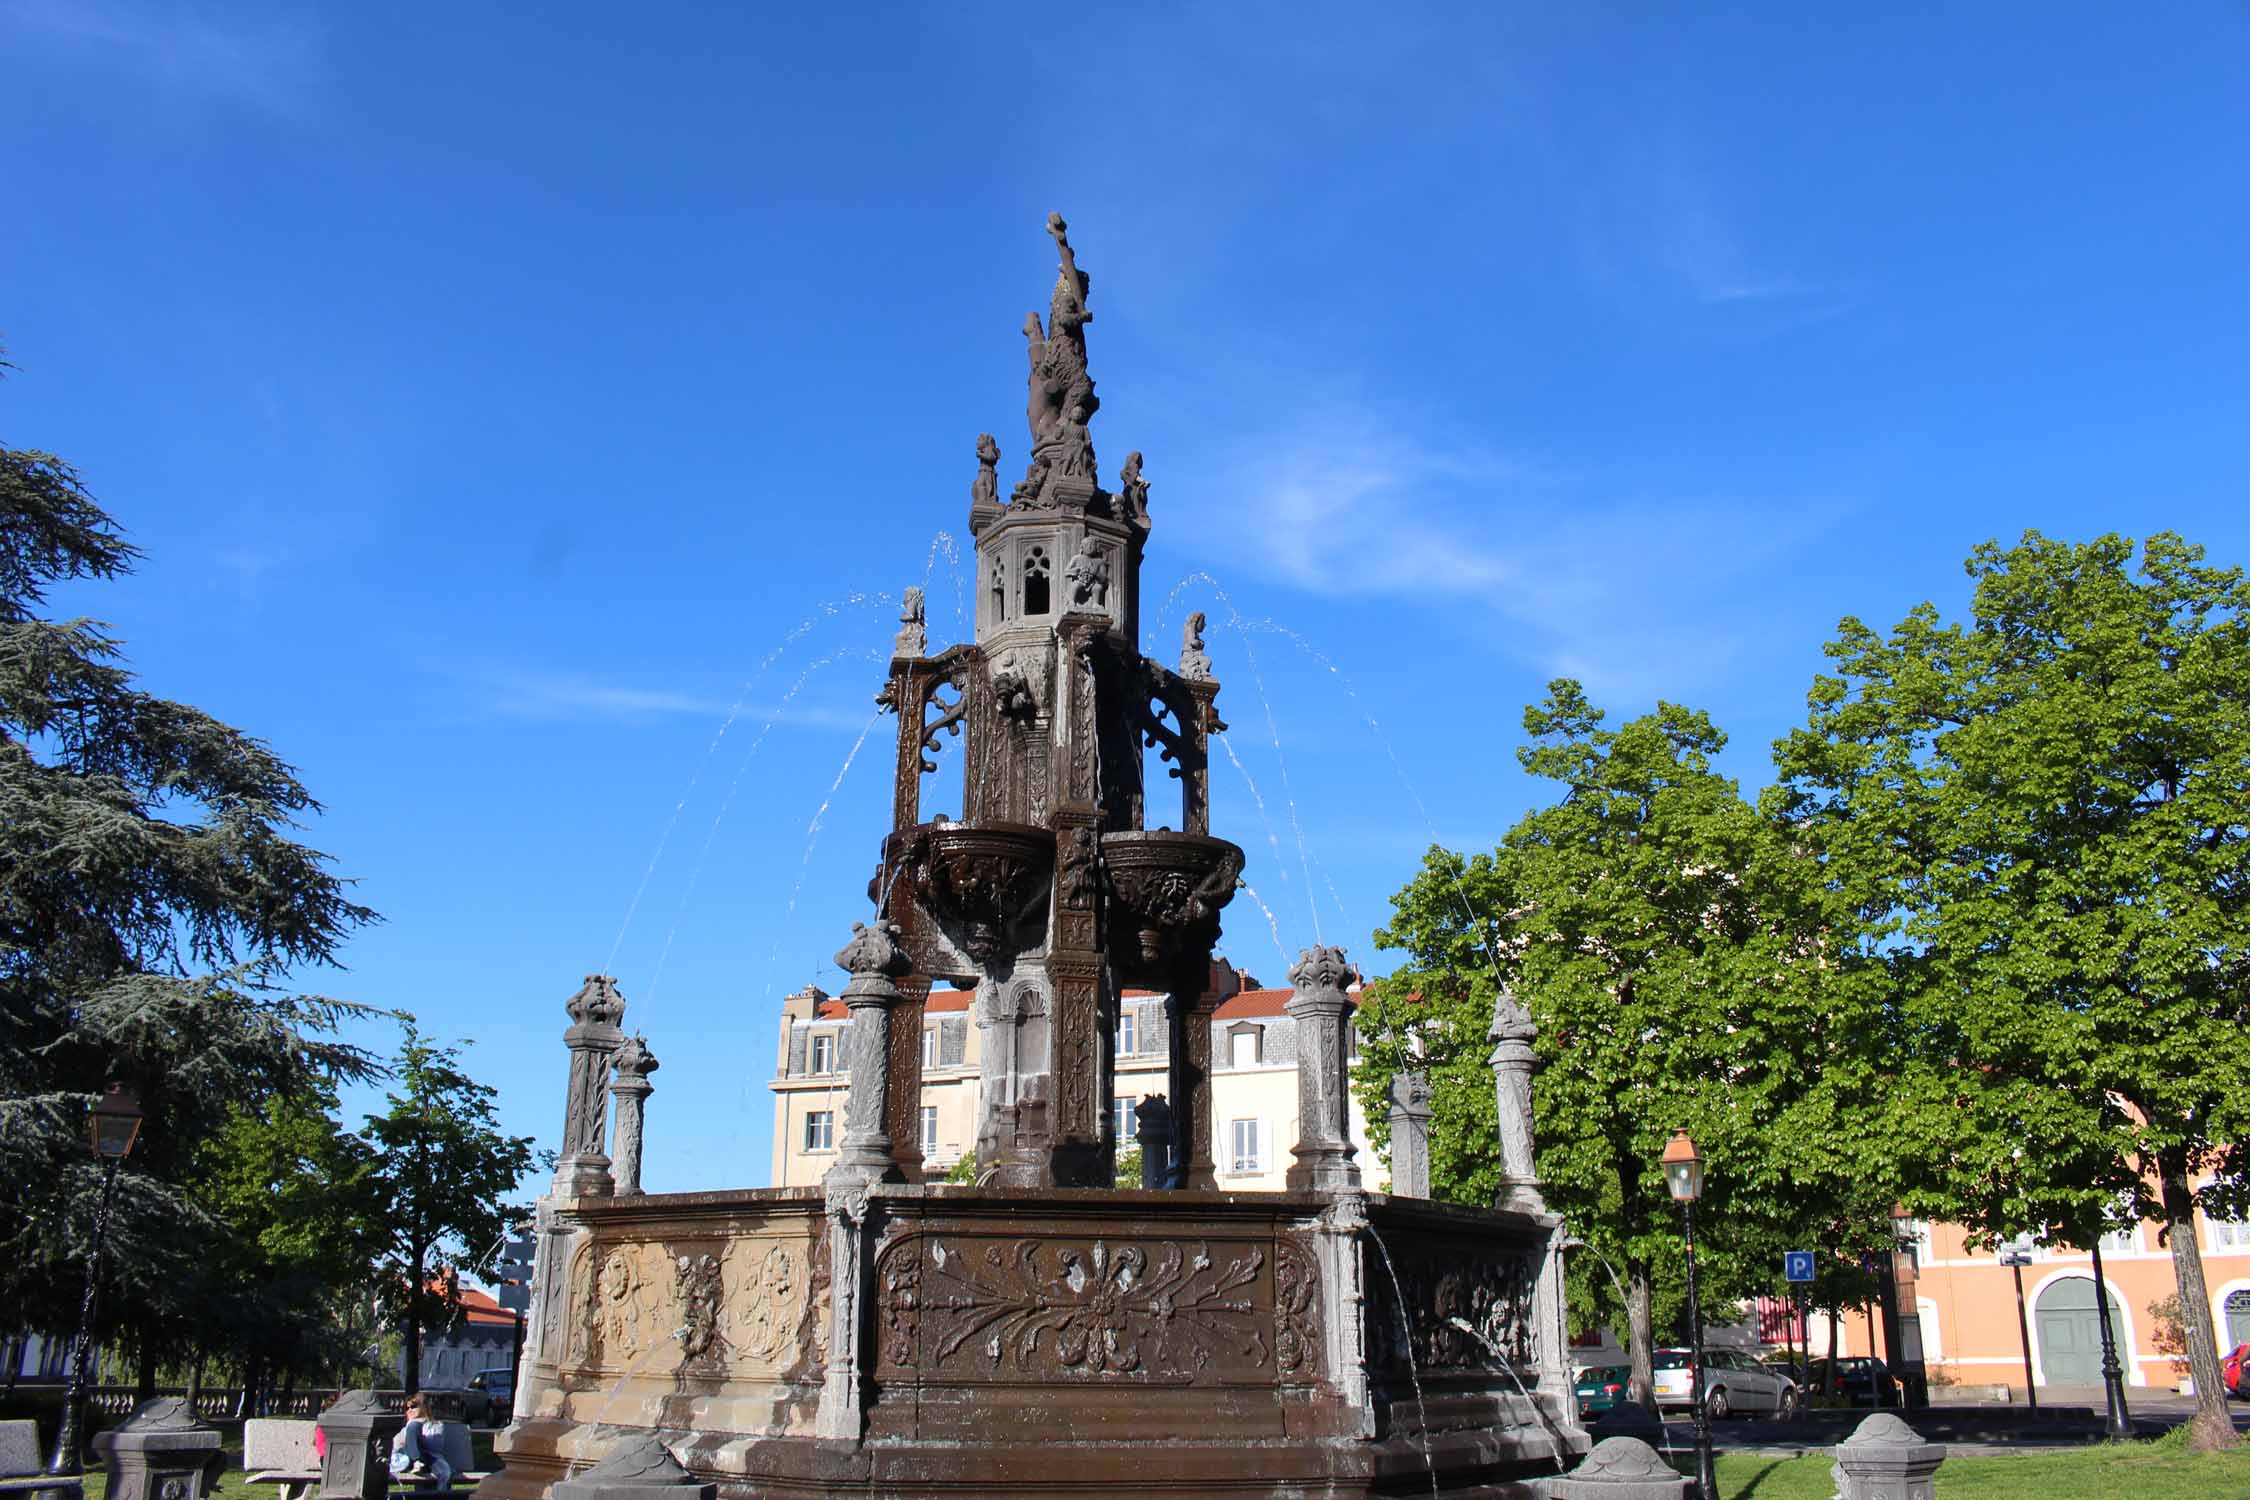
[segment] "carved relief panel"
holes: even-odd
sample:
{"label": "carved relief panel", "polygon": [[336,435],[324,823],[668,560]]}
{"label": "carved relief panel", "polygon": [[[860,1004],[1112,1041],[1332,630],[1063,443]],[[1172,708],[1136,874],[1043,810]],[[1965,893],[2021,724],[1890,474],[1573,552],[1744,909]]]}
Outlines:
{"label": "carved relief panel", "polygon": [[876,1265],[877,1377],[945,1384],[1024,1384],[1120,1380],[1174,1386],[1272,1385],[1299,1378],[1318,1357],[1317,1293],[1306,1298],[1308,1259],[1277,1260],[1267,1243],[1142,1236],[1005,1236],[909,1233],[882,1250]]}

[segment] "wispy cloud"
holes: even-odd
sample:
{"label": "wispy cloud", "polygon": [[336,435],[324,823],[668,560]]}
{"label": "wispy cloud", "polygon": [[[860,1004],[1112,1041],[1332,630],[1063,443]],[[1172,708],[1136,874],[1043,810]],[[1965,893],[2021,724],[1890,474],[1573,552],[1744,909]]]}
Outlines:
{"label": "wispy cloud", "polygon": [[1850,505],[1829,496],[1653,498],[1622,476],[1564,473],[1527,460],[1445,449],[1401,433],[1383,436],[1372,422],[1344,422],[1251,445],[1293,456],[1262,482],[1243,474],[1237,543],[1250,560],[1295,585],[1331,594],[1394,595],[1424,606],[1451,600],[1468,630],[1489,632],[1502,649],[1547,675],[1572,675],[1612,698],[1682,693],[1718,680],[1761,638],[1754,617],[1757,590],[1743,587],[1841,518]]}
{"label": "wispy cloud", "polygon": [[[580,676],[519,676],[505,680],[491,706],[493,712],[512,717],[548,720],[638,720],[677,715],[719,720],[738,708],[732,700],[672,689],[608,683]],[[796,727],[856,731],[863,727],[867,716],[843,708],[798,702],[777,706],[745,702],[739,706],[738,718],[757,724],[772,722]]]}
{"label": "wispy cloud", "polygon": [[292,7],[261,23],[232,10],[216,20],[185,5],[132,4],[124,0],[0,0],[0,38],[55,59],[71,59],[116,67],[176,92],[231,98],[275,109],[289,105],[318,54],[315,12]]}

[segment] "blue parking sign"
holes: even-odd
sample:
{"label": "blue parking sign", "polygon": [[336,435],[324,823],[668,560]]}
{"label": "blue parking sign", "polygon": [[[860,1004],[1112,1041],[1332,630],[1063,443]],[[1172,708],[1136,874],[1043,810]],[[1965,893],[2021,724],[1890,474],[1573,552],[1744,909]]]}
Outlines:
{"label": "blue parking sign", "polygon": [[1809,1283],[1815,1279],[1815,1257],[1813,1252],[1807,1250],[1785,1251],[1784,1260],[1785,1279],[1791,1283]]}

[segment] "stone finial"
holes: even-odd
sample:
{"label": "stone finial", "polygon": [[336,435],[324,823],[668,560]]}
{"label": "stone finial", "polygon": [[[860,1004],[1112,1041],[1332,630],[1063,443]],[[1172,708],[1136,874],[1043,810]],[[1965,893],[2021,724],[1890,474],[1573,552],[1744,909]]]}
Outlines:
{"label": "stone finial", "polygon": [[1548,1481],[1546,1493],[1554,1500],[1686,1500],[1695,1493],[1695,1481],[1679,1473],[1649,1443],[1629,1435],[1606,1438],[1593,1448],[1575,1471],[1564,1477]]}
{"label": "stone finial", "polygon": [[1300,1139],[1291,1152],[1296,1160],[1285,1172],[1285,1184],[1292,1190],[1351,1191],[1361,1186],[1348,1128],[1348,1057],[1353,1005],[1346,988],[1357,977],[1342,948],[1318,946],[1305,950],[1289,974],[1296,991],[1284,1010],[1296,1022]]}
{"label": "stone finial", "polygon": [[566,1010],[573,1022],[581,1025],[614,1026],[622,1019],[626,1006],[611,975],[588,974],[579,990],[566,1003]]}
{"label": "stone finial", "polygon": [[1536,1178],[1533,1082],[1538,1060],[1532,1043],[1539,1031],[1525,1007],[1504,987],[1496,1000],[1494,1016],[1487,1036],[1496,1042],[1489,1059],[1494,1075],[1496,1110],[1504,1177],[1499,1206],[1543,1211],[1545,1205]]}
{"label": "stone finial", "polygon": [[583,1473],[552,1486],[556,1500],[714,1500],[716,1482],[699,1481],[682,1466],[653,1431],[635,1431],[624,1435],[601,1461]]}
{"label": "stone finial", "polygon": [[895,979],[912,972],[912,962],[901,944],[901,929],[897,923],[880,920],[872,924],[854,922],[852,939],[834,957],[834,962],[855,977],[877,975]]}
{"label": "stone finial", "polygon": [[1339,1002],[1347,1001],[1347,987],[1358,978],[1342,947],[1316,946],[1305,950],[1289,972],[1289,978],[1299,995],[1331,996]]}
{"label": "stone finial", "polygon": [[1145,1189],[1159,1189],[1168,1186],[1174,1117],[1169,1103],[1163,1094],[1151,1094],[1139,1101],[1135,1108],[1137,1140],[1141,1153],[1141,1186]]}
{"label": "stone finial", "polygon": [[1429,1078],[1420,1072],[1403,1072],[1394,1076],[1389,1087],[1390,1167],[1390,1191],[1394,1196],[1426,1198],[1430,1195],[1429,1172],[1429,1129],[1432,1116]]}
{"label": "stone finial", "polygon": [[912,962],[903,945],[898,924],[883,920],[854,924],[853,937],[834,958],[851,976],[840,997],[851,1013],[845,1043],[849,1072],[846,1124],[836,1163],[823,1178],[828,1186],[847,1189],[880,1180],[898,1180],[904,1173],[893,1154],[889,1114],[890,1010],[903,999],[896,980],[912,971]]}
{"label": "stone finial", "polygon": [[926,610],[923,588],[911,585],[903,591],[900,615],[900,628],[894,636],[893,659],[919,659],[927,653]]}
{"label": "stone finial", "polygon": [[1207,621],[1204,612],[1196,611],[1189,615],[1183,627],[1182,644],[1178,668],[1180,676],[1190,681],[1210,681],[1212,677],[1212,664],[1205,648],[1204,633]]}
{"label": "stone finial", "polygon": [[1851,1436],[1835,1448],[1836,1462],[1832,1470],[1840,1500],[1934,1500],[1934,1474],[1947,1455],[1946,1445],[1926,1441],[1895,1413],[1877,1412],[1861,1423]]}
{"label": "stone finial", "polygon": [[613,1060],[614,1077],[609,1087],[615,1115],[614,1139],[611,1151],[614,1191],[619,1197],[640,1194],[646,1098],[654,1089],[648,1078],[661,1065],[640,1034],[634,1034],[620,1046]]}
{"label": "stone finial", "polygon": [[187,1401],[178,1397],[158,1397],[139,1403],[122,1423],[95,1436],[92,1445],[108,1467],[108,1493],[120,1500],[182,1500],[211,1494],[223,1463],[220,1432],[198,1421]]}

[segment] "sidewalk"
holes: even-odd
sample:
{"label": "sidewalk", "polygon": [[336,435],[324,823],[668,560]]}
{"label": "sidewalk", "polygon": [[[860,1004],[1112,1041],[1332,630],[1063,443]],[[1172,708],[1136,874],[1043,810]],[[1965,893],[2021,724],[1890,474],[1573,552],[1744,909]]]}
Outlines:
{"label": "sidewalk", "polygon": [[[1898,1413],[1922,1436],[1964,1454],[2015,1452],[2098,1443],[2105,1437],[2102,1393],[2099,1387],[2043,1387],[2038,1408],[1998,1402],[1936,1402],[1921,1410]],[[1712,1424],[1713,1450],[1789,1454],[1822,1453],[1847,1438],[1871,1413],[1870,1408],[1810,1410],[1793,1421],[1729,1420]],[[2195,1410],[2194,1400],[2167,1390],[2128,1390],[2127,1403],[2137,1437],[2155,1437],[2180,1423]],[[1673,1451],[1693,1450],[1694,1422],[1681,1416],[1665,1421],[1665,1447]],[[2250,1404],[2235,1402],[2232,1411],[2237,1429],[2250,1431]]]}

